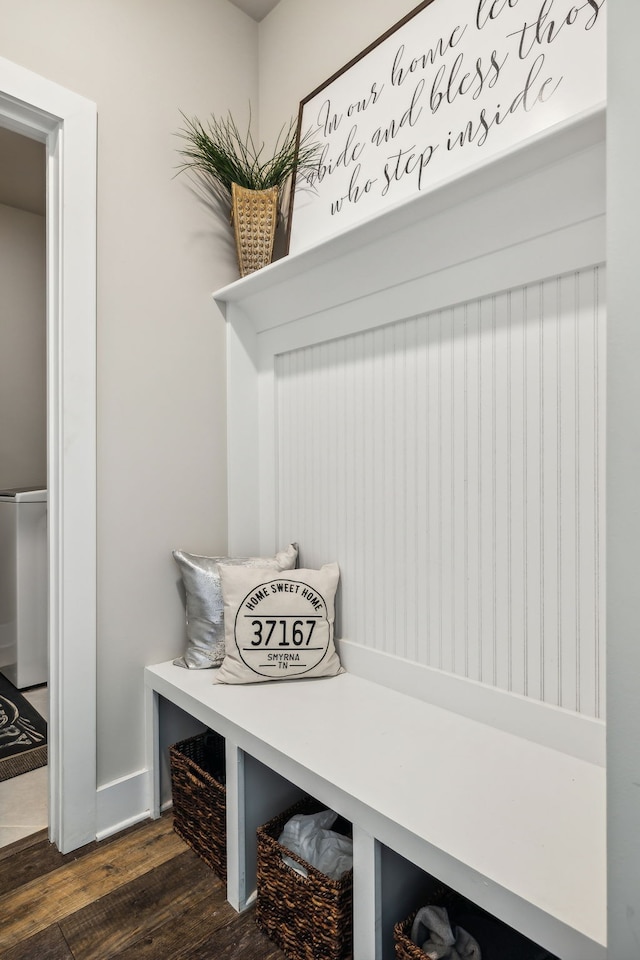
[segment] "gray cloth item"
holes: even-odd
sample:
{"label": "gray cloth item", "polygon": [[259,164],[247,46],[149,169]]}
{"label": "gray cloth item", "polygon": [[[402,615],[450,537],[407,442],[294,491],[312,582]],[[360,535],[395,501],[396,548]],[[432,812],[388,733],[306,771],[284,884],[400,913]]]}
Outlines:
{"label": "gray cloth item", "polygon": [[[333,879],[338,879],[353,866],[353,840],[330,829],[337,819],[337,813],[328,809],[315,814],[296,814],[287,821],[279,838],[279,843],[327,876]],[[305,876],[309,873],[304,866],[293,859],[283,854],[282,859],[297,872]]]}
{"label": "gray cloth item", "polygon": [[466,931],[459,927],[452,931],[447,911],[444,907],[429,905],[420,909],[417,913],[412,926],[411,935],[412,941],[423,950],[429,960],[481,960],[480,947],[473,937]]}

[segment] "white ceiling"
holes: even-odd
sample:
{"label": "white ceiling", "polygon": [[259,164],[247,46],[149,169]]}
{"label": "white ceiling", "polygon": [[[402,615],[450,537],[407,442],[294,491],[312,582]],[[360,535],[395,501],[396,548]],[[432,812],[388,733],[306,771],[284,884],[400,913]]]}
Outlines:
{"label": "white ceiling", "polygon": [[246,13],[259,23],[278,3],[279,0],[230,0],[231,3]]}

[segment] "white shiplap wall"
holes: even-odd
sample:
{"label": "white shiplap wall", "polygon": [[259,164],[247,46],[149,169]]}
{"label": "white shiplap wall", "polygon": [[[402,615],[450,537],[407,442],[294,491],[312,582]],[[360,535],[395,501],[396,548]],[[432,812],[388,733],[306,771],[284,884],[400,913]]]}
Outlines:
{"label": "white shiplap wall", "polygon": [[558,277],[278,355],[275,360],[277,541],[299,540],[305,566],[338,559],[342,572],[338,635],[397,656],[594,717],[604,715],[603,560],[604,484],[605,268],[595,267]]}

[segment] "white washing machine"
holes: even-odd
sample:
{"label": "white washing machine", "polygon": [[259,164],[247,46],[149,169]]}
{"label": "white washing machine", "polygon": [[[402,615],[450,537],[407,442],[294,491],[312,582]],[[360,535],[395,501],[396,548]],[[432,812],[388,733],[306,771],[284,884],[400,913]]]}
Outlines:
{"label": "white washing machine", "polygon": [[0,490],[0,670],[18,689],[46,683],[48,678],[48,573],[47,550],[47,489],[16,488]]}

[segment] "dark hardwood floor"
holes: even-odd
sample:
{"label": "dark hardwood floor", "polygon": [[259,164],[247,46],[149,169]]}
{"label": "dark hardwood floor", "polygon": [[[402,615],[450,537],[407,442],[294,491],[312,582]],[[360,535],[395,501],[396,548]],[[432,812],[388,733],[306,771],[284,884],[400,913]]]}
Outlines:
{"label": "dark hardwood floor", "polygon": [[252,909],[238,916],[226,901],[224,885],[173,831],[170,812],[156,821],[148,821],[99,843],[92,843],[68,855],[62,855],[47,841],[46,830],[0,850],[0,960],[172,960],[285,960],[284,955],[256,926]]}

